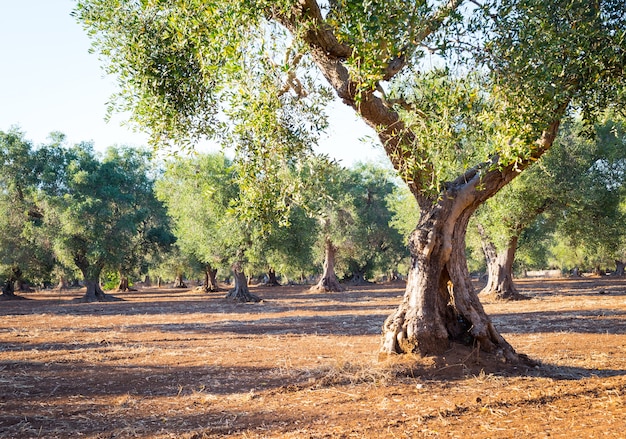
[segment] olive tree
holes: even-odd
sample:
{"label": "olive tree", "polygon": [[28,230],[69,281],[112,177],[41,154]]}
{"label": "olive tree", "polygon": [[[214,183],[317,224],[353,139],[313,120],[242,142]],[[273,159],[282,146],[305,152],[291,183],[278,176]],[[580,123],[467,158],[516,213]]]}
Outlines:
{"label": "olive tree", "polygon": [[[624,31],[626,24],[624,0],[573,1],[543,0],[487,0],[480,2],[457,0],[380,1],[312,0],[182,0],[174,2],[117,0],[80,0],[75,12],[94,39],[109,72],[117,76],[120,86],[118,106],[132,111],[132,119],[150,131],[155,143],[192,143],[204,136],[228,138],[237,133],[250,157],[285,157],[306,142],[279,141],[272,133],[288,132],[301,141],[306,130],[324,129],[322,105],[330,90],[374,129],[391,163],[410,189],[420,209],[420,219],[408,243],[412,260],[404,300],[383,326],[382,353],[440,354],[448,349],[451,341],[468,340],[513,362],[520,358],[499,333],[484,311],[470,282],[464,244],[468,221],[477,208],[551,148],[563,117],[577,109],[589,119],[594,110],[625,97],[616,93],[624,87]],[[422,61],[429,51],[439,53],[443,69],[431,73]],[[273,142],[260,142],[263,133],[271,133]]]}
{"label": "olive tree", "polygon": [[73,265],[81,272],[87,290],[83,299],[88,302],[114,300],[112,296],[105,294],[100,287],[100,277],[105,267],[114,270],[129,269],[129,260],[137,260],[132,255],[141,250],[135,243],[138,233],[147,232],[144,227],[157,212],[153,212],[147,200],[151,199],[152,182],[144,166],[139,166],[147,157],[145,152],[128,148],[111,149],[102,157],[97,156],[91,143],[81,143],[64,150],[66,166],[58,171],[56,186],[49,186],[47,191],[42,191],[46,226],[57,257],[68,265]]}

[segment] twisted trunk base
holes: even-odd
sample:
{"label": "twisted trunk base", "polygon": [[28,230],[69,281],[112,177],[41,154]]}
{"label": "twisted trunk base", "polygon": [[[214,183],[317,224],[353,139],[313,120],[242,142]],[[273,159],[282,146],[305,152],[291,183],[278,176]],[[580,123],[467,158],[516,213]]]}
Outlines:
{"label": "twisted trunk base", "polygon": [[323,273],[317,284],[310,288],[310,291],[315,292],[341,292],[345,289],[340,285],[335,272],[335,258],[337,250],[330,239],[328,237],[325,242],[325,257],[323,267]]}
{"label": "twisted trunk base", "polygon": [[176,276],[173,287],[176,288],[187,288],[187,286],[184,282],[182,273],[178,273]]}
{"label": "twisted trunk base", "polygon": [[119,292],[124,292],[131,291],[131,289],[129,285],[129,281],[127,277],[122,275],[120,275],[120,281],[118,285],[117,290]]}
{"label": "twisted trunk base", "polygon": [[496,300],[508,301],[515,300],[524,300],[529,298],[519,293],[513,280],[513,266],[518,240],[517,236],[511,238],[505,250],[498,252],[496,247],[486,236],[480,227],[479,229],[482,239],[482,245],[487,263],[488,280],[486,285],[479,294],[483,297],[491,297]]}
{"label": "twisted trunk base", "polygon": [[455,217],[453,209],[445,210],[440,207],[422,213],[420,223],[410,238],[410,248],[412,260],[403,301],[398,308],[384,323],[381,345],[381,354],[398,354],[413,353],[423,356],[442,355],[454,343],[461,343],[496,355],[509,362],[518,362],[520,357],[498,332],[485,312],[472,286],[465,255],[465,233],[472,210],[466,210]]}
{"label": "twisted trunk base", "polygon": [[247,279],[244,273],[238,270],[233,269],[235,284],[234,288],[227,293],[226,298],[239,302],[260,302],[261,300],[259,297],[251,293],[248,287]]}
{"label": "twisted trunk base", "polygon": [[76,301],[87,303],[98,302],[107,302],[122,301],[123,299],[114,296],[106,293],[101,289],[100,284],[98,280],[85,279],[84,282],[87,290],[84,296]]}
{"label": "twisted trunk base", "polygon": [[202,290],[207,293],[210,292],[218,292],[219,288],[217,280],[217,269],[212,268],[211,266],[207,266],[204,271],[204,282]]}
{"label": "twisted trunk base", "polygon": [[347,283],[351,285],[357,286],[370,285],[373,283],[369,281],[368,281],[365,276],[365,270],[355,269],[352,273]]}
{"label": "twisted trunk base", "polygon": [[276,287],[277,286],[281,286],[280,282],[278,280],[276,275],[276,271],[272,268],[269,268],[267,273],[268,279],[266,286],[272,286]]}

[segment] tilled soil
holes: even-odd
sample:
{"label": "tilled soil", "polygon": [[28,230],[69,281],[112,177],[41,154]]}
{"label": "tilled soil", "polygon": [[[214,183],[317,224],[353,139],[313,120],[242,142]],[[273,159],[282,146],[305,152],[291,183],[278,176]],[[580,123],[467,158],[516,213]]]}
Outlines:
{"label": "tilled soil", "polygon": [[25,294],[28,300],[0,302],[0,437],[5,438],[327,438],[418,438],[422,437],[495,438],[626,438],[626,279],[586,278],[571,280],[520,280],[517,285],[530,300],[511,302],[483,302],[498,329],[517,351],[539,362],[535,367],[513,367],[467,347],[456,347],[441,358],[378,358],[381,324],[402,299],[403,284],[355,287],[345,293],[309,293],[305,287],[252,288],[264,301],[257,304],[236,304],[223,299],[224,293],[205,294],[194,290],[155,289],[116,294],[124,301],[90,304],[72,302],[81,292],[41,292]]}

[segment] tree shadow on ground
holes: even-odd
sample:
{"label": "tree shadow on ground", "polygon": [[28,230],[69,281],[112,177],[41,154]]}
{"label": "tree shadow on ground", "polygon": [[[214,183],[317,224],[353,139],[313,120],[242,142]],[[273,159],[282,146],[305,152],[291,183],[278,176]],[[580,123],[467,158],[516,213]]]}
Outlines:
{"label": "tree shadow on ground", "polygon": [[554,364],[535,359],[531,359],[521,354],[522,361],[518,364],[506,362],[499,355],[484,352],[472,347],[454,343],[450,350],[440,356],[413,358],[401,356],[381,359],[387,362],[387,369],[394,371],[394,376],[398,378],[413,378],[418,377],[424,380],[431,380],[443,382],[464,380],[468,378],[489,375],[503,377],[520,377],[547,378],[557,380],[581,380],[590,378],[626,376],[626,369],[600,369]]}
{"label": "tree shadow on ground", "polygon": [[508,313],[493,313],[489,316],[501,332],[521,334],[548,332],[580,333],[595,334],[626,334],[626,311],[600,308],[591,310],[539,311]]}

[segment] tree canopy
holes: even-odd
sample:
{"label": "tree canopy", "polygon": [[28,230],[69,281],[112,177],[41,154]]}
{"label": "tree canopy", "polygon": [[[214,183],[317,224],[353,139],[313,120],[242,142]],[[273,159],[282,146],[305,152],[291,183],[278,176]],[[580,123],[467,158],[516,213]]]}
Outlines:
{"label": "tree canopy", "polygon": [[107,300],[99,285],[102,270],[106,268],[127,273],[139,264],[137,258],[147,256],[140,250],[145,250],[150,240],[154,243],[161,241],[158,222],[152,220],[159,215],[159,208],[155,206],[151,179],[146,170],[147,152],[133,149],[109,149],[102,159],[96,155],[91,144],[82,143],[64,151],[66,157],[62,173],[57,174],[59,193],[42,194],[45,198],[45,220],[51,232],[56,255],[68,265],[74,265],[82,273],[87,289],[85,301]]}

